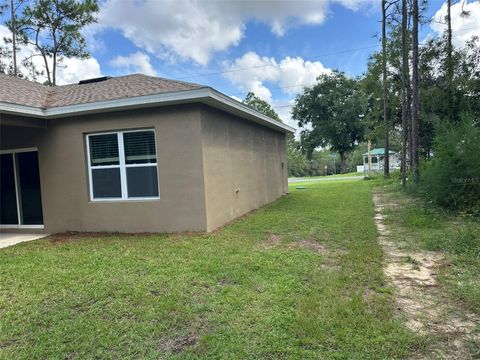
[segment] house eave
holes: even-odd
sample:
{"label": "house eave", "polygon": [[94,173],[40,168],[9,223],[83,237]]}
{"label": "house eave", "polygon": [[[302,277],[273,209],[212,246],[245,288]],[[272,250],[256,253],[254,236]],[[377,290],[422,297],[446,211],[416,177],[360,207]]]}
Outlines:
{"label": "house eave", "polygon": [[279,131],[287,133],[294,133],[295,129],[258,112],[243,104],[209,87],[206,87],[197,89],[142,96],[95,102],[58,107],[44,108],[40,108],[3,102],[0,102],[0,113],[10,114],[45,119],[54,119],[75,116],[116,111],[173,105],[177,104],[198,103],[202,103],[238,116],[248,120],[273,129]]}

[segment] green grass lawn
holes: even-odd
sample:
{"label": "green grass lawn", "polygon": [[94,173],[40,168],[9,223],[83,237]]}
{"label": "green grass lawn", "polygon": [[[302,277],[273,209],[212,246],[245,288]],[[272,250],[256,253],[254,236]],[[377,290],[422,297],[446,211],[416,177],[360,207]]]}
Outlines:
{"label": "green grass lawn", "polygon": [[72,235],[57,238],[53,237],[0,250],[0,359],[108,359],[112,358],[149,359],[211,359],[389,359],[406,357],[423,346],[425,340],[411,334],[395,316],[391,289],[386,286],[382,271],[382,251],[377,242],[371,194],[372,182],[366,181],[309,183],[306,190],[297,190],[292,185],[290,194],[212,234],[182,235],[92,236]]}
{"label": "green grass lawn", "polygon": [[[331,175],[313,176],[302,177],[305,178],[311,179],[322,178],[334,178],[339,177],[339,178],[343,177],[360,176],[364,176],[364,173],[352,172],[351,173],[347,173]],[[295,178],[294,176],[293,178]],[[301,176],[300,178],[302,178]]]}

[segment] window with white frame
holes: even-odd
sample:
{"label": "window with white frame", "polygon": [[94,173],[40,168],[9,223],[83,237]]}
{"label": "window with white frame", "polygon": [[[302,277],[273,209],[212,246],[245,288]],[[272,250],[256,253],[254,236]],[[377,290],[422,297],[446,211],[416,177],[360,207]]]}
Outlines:
{"label": "window with white frame", "polygon": [[91,134],[87,135],[87,145],[90,194],[91,200],[107,200],[152,199],[159,198],[155,136],[154,129],[125,131]]}

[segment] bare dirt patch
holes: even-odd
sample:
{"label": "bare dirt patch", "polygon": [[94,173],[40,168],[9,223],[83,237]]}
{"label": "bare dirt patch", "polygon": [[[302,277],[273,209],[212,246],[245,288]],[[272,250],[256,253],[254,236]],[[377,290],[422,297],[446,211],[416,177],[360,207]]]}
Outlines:
{"label": "bare dirt patch", "polygon": [[307,249],[312,251],[318,254],[323,255],[327,253],[326,247],[313,239],[302,239],[288,243],[289,244],[282,244],[282,237],[279,235],[271,233],[268,233],[266,238],[261,245],[261,248],[264,250],[283,247],[290,250],[299,249]]}
{"label": "bare dirt patch", "polygon": [[326,247],[322,245],[314,240],[300,240],[296,242],[294,242],[289,244],[289,249],[295,249],[302,248],[310,250],[317,253],[318,254],[322,255],[326,253],[327,251]]}
{"label": "bare dirt patch", "polygon": [[187,348],[192,347],[196,345],[199,339],[197,335],[193,334],[189,334],[187,335],[169,339],[162,339],[159,343],[159,350],[169,352],[175,353],[179,353],[183,351]]}
{"label": "bare dirt patch", "polygon": [[18,341],[16,340],[6,340],[4,341],[0,341],[0,349],[5,348],[7,348],[14,345],[18,343]]}
{"label": "bare dirt patch", "polygon": [[266,250],[278,247],[281,245],[282,241],[282,237],[279,235],[271,233],[268,233],[267,239],[262,243],[261,247]]}
{"label": "bare dirt patch", "polygon": [[478,317],[462,308],[460,304],[454,304],[438,284],[437,277],[444,263],[443,254],[439,252],[430,252],[426,251],[416,252],[400,249],[393,239],[395,235],[385,224],[382,210],[386,208],[392,208],[399,205],[378,191],[374,191],[373,196],[375,211],[375,221],[379,234],[379,241],[385,251],[385,273],[395,290],[397,315],[406,317],[406,327],[415,332],[435,339],[435,344],[428,355],[422,354],[420,358],[443,359],[471,359],[477,356],[469,349],[480,346],[480,339],[475,327],[480,323]]}

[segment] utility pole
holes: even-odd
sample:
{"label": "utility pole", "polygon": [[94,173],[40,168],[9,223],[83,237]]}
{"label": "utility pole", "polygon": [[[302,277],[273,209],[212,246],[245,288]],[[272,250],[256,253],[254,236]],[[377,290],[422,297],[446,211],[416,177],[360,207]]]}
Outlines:
{"label": "utility pole", "polygon": [[372,166],[371,155],[371,142],[372,141],[368,140],[368,176],[371,177],[371,170]]}

